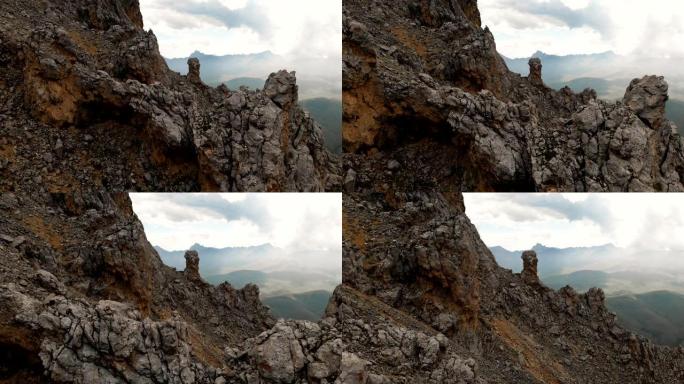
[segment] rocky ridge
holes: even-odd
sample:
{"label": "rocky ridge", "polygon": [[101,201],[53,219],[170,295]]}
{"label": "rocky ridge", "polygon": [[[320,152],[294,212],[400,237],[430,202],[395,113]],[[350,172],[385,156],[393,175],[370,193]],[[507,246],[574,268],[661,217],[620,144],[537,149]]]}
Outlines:
{"label": "rocky ridge", "polygon": [[0,26],[0,122],[3,131],[0,141],[0,188],[7,191],[32,186],[49,191],[76,191],[84,189],[178,191],[202,190],[245,191],[319,191],[340,189],[340,159],[325,150],[320,128],[297,104],[298,93],[294,72],[280,71],[270,75],[262,91],[230,91],[224,86],[213,88],[202,83],[199,62],[195,59],[188,60],[189,72],[186,77],[169,70],[160,54],[155,36],[151,31],[145,31],[137,0],[99,1],[3,1],[0,10],[4,16]]}
{"label": "rocky ridge", "polygon": [[0,379],[7,383],[56,382],[90,383],[369,383],[420,382],[426,373],[431,377],[427,382],[443,382],[453,376],[474,383],[475,360],[461,356],[462,348],[437,331],[394,308],[349,286],[337,287],[322,321],[275,321],[260,302],[258,288],[251,284],[238,291],[226,283],[214,287],[203,281],[198,272],[201,255],[188,250],[184,272],[164,266],[146,238],[125,194],[56,194],[23,196],[5,193],[0,196],[0,205],[8,214],[0,219],[0,314],[0,344],[4,353],[0,363]]}
{"label": "rocky ridge", "polygon": [[[375,0],[371,3],[359,0],[345,1],[343,12],[343,140],[346,153],[345,177],[351,180],[361,167],[385,174],[395,182],[402,181],[408,186],[435,185],[442,190],[493,191],[684,191],[684,150],[675,126],[663,116],[668,87],[663,77],[649,76],[632,81],[622,102],[610,103],[597,99],[595,91],[588,89],[578,95],[567,88],[555,92],[543,84],[543,64],[537,59],[530,60],[530,76],[524,77],[510,72],[496,50],[494,38],[488,28],[482,28],[476,1],[452,0],[421,1],[407,0],[395,1]],[[400,173],[387,166],[390,159],[402,167]]]}
{"label": "rocky ridge", "polygon": [[461,193],[371,191],[358,187],[344,198],[343,284],[336,289],[321,322],[274,320],[259,300],[259,289],[251,284],[238,291],[226,283],[215,287],[203,281],[197,270],[202,256],[188,250],[184,272],[164,266],[144,235],[126,194],[16,196],[9,193],[1,194],[0,205],[7,214],[0,219],[0,343],[4,354],[0,362],[0,379],[6,382],[213,383],[524,383],[670,383],[684,380],[684,349],[658,346],[621,328],[604,305],[604,293],[597,288],[580,295],[568,286],[556,292],[541,284],[536,274],[536,255],[531,251],[522,254],[523,272],[517,275],[498,266],[465,214]]}
{"label": "rocky ridge", "polygon": [[[394,321],[407,318],[448,339],[446,351],[456,348],[462,360],[473,359],[471,381],[462,376],[451,376],[443,381],[426,379],[433,376],[424,371],[411,370],[415,381],[396,379],[391,382],[582,383],[674,383],[684,379],[684,349],[659,346],[620,327],[614,314],[605,309],[603,291],[595,288],[580,295],[568,286],[556,291],[543,285],[537,274],[537,257],[533,250],[521,254],[522,273],[517,274],[498,266],[467,217],[461,194],[430,190],[403,192],[394,185],[372,188],[357,185],[344,198],[343,282],[367,301],[379,301],[397,311],[389,316]],[[374,176],[359,174],[359,178],[366,179]],[[371,365],[369,369],[383,369]]]}

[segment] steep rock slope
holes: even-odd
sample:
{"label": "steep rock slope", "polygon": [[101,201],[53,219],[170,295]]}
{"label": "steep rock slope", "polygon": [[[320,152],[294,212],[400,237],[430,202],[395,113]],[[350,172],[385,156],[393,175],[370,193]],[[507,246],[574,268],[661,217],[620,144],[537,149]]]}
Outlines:
{"label": "steep rock slope", "polygon": [[258,298],[258,290],[253,284],[237,291],[226,283],[213,287],[202,280],[199,274],[201,255],[194,251],[185,252],[186,266],[182,272],[162,265],[159,257],[147,241],[126,194],[59,194],[20,196],[5,192],[0,197],[0,205],[7,214],[0,219],[0,342],[3,357],[0,361],[0,381],[11,383],[50,382],[92,383],[333,383],[449,382],[453,376],[460,382],[474,382],[476,362],[464,356],[465,350],[419,320],[349,286],[341,286],[334,292],[322,321],[274,321]]}
{"label": "steep rock slope", "polygon": [[519,275],[499,267],[468,219],[460,193],[378,191],[359,186],[344,199],[343,285],[337,288],[321,321],[274,321],[259,299],[258,289],[250,284],[238,291],[226,283],[213,287],[200,278],[201,255],[194,251],[186,252],[183,272],[164,266],[146,238],[126,195],[92,194],[0,195],[0,205],[6,214],[0,220],[0,341],[4,355],[0,363],[0,378],[6,382],[277,383],[609,383],[672,383],[684,380],[684,349],[657,346],[622,329],[605,307],[603,292],[595,288],[581,296],[568,287],[555,292],[541,284],[536,273],[536,255],[532,250],[522,254],[523,271]]}
{"label": "steep rock slope", "polygon": [[[526,78],[510,72],[497,52],[493,36],[487,28],[482,29],[476,0],[398,1],[375,0],[370,7],[366,1],[350,0],[344,2],[343,37],[343,139],[346,156],[346,177],[351,180],[360,167],[384,173],[401,167],[401,172],[413,174],[416,182],[440,184],[441,189],[543,191],[680,191],[684,189],[684,150],[675,126],[663,117],[668,87],[662,77],[648,76],[632,81],[622,103],[609,103],[596,99],[596,93],[590,89],[577,94],[566,88],[556,92],[543,84],[543,64],[537,59],[530,60],[530,74]],[[387,166],[391,159],[395,167]]]}
{"label": "steep rock slope", "polygon": [[157,190],[317,191],[336,189],[339,182],[339,160],[325,149],[320,127],[299,108],[294,72],[280,71],[269,76],[262,91],[230,91],[224,85],[214,89],[201,82],[200,63],[195,59],[188,60],[189,72],[185,77],[169,70],[159,52],[155,35],[145,31],[137,0],[97,1],[11,1],[0,3],[3,18],[0,24],[0,119],[2,129],[0,173],[2,190],[11,190],[18,185],[35,185],[53,191],[69,191],[96,186],[112,191],[131,190]]}
{"label": "steep rock slope", "polygon": [[184,377],[215,377],[217,373],[204,368],[209,364],[216,366],[223,355],[221,344],[239,345],[246,338],[255,336],[275,323],[267,309],[260,303],[258,288],[253,285],[237,290],[226,283],[215,287],[198,279],[196,254],[188,253],[188,266],[183,273],[164,266],[149,243],[126,195],[89,194],[85,196],[75,195],[18,196],[6,193],[1,195],[0,204],[5,215],[0,219],[0,251],[3,255],[0,268],[0,337],[3,348],[11,358],[2,362],[2,379],[19,382],[26,377],[49,379],[58,382],[185,382]]}
{"label": "steep rock slope", "polygon": [[[395,378],[392,382],[575,383],[674,383],[684,380],[684,349],[659,346],[622,328],[604,305],[605,296],[600,289],[592,288],[585,294],[578,294],[569,286],[556,291],[542,285],[537,274],[537,258],[534,250],[521,253],[522,272],[517,274],[498,266],[467,217],[460,193],[447,193],[430,190],[404,192],[395,185],[371,183],[370,187],[357,184],[344,197],[343,273],[345,286],[358,292],[357,306],[379,301],[397,311],[385,315],[396,321],[404,319],[421,324],[424,333],[436,332],[448,339],[437,355],[454,348],[463,360],[472,359],[472,375],[451,376],[443,382],[433,377],[435,365],[412,371],[407,380]],[[380,364],[385,356],[391,356],[391,349],[378,354],[360,353],[361,357]],[[357,174],[358,179],[371,180],[376,174]],[[383,372],[381,365],[368,368]]]}

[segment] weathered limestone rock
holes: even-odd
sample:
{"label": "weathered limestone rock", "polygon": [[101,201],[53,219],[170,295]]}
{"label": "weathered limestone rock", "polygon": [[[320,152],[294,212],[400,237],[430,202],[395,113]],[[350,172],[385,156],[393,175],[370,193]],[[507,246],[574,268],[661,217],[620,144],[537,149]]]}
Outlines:
{"label": "weathered limestone rock", "polygon": [[200,64],[199,59],[195,58],[188,58],[188,72],[187,77],[189,82],[196,84],[200,84],[202,83],[200,75]]}
{"label": "weathered limestone rock", "polygon": [[537,272],[537,267],[538,259],[535,251],[529,250],[528,251],[524,251],[521,257],[523,261],[523,269],[521,273],[521,278],[526,284],[535,286],[540,284],[539,278]]}
{"label": "weathered limestone rock", "polygon": [[186,250],[184,257],[186,261],[186,267],[184,271],[185,274],[189,280],[202,280],[199,271],[199,256],[197,251],[193,250]]}
{"label": "weathered limestone rock", "polygon": [[533,85],[543,86],[542,71],[542,64],[541,59],[537,58],[530,58],[529,63],[529,67],[530,69],[528,79]]}
{"label": "weathered limestone rock", "polygon": [[295,80],[295,72],[290,72],[283,70],[270,74],[265,83],[263,91],[266,96],[270,98],[279,106],[285,108],[291,105],[298,99],[298,87]]}
{"label": "weathered limestone rock", "polygon": [[668,85],[662,76],[646,76],[640,79],[633,79],[626,91],[623,102],[626,106],[651,128],[656,128],[660,126],[665,118],[665,106],[668,99]]}

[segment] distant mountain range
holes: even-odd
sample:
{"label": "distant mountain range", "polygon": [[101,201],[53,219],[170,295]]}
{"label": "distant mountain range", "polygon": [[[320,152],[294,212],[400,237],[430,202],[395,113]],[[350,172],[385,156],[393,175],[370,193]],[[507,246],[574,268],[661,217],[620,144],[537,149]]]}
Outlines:
{"label": "distant mountain range", "polygon": [[[541,58],[543,66],[543,80],[549,86],[558,90],[566,85],[578,93],[589,87],[595,90],[600,98],[611,100],[621,100],[627,87],[633,78],[654,74],[664,75],[670,86],[670,99],[667,104],[666,109],[667,118],[676,124],[680,133],[684,133],[684,76],[677,61],[661,58],[637,58],[621,56],[611,52],[583,55],[568,55],[564,56],[550,55],[539,51],[530,56]],[[504,56],[504,60],[511,71],[527,76],[529,72],[528,58],[511,59]]]}
{"label": "distant mountain range", "polygon": [[618,295],[624,293],[642,293],[660,290],[676,290],[679,292],[684,292],[684,282],[667,274],[648,272],[634,271],[607,272],[592,270],[581,270],[566,274],[543,277],[542,281],[551,288],[558,289],[568,284],[580,292],[584,292],[593,287],[602,288],[607,295]]}
{"label": "distant mountain range", "polygon": [[[307,60],[297,60],[267,51],[253,54],[223,55],[210,55],[195,51],[187,57],[177,58],[165,58],[169,68],[182,74],[187,74],[187,61],[189,57],[198,58],[201,66],[200,71],[202,80],[209,85],[216,86],[224,82],[229,88],[234,87],[240,82],[254,89],[261,88],[264,83],[259,84],[258,79],[266,79],[270,73],[283,69],[296,71],[300,100],[322,97],[341,100],[341,63],[330,61],[334,58],[311,58]],[[339,67],[340,72],[333,70],[335,65]]]}
{"label": "distant mountain range", "polygon": [[[537,244],[530,248],[536,252],[539,259],[538,272],[540,277],[563,274],[575,270],[579,269],[584,265],[592,263],[599,258],[614,254],[620,250],[612,244],[608,244],[600,246],[590,247],[560,248],[547,247],[541,244]],[[520,272],[522,269],[522,263],[521,258],[522,250],[511,251],[499,246],[489,247],[500,266],[510,269],[515,272]]]}
{"label": "distant mountain range", "polygon": [[[273,261],[283,251],[269,244],[264,244],[256,246],[244,247],[234,247],[218,248],[206,247],[199,244],[194,244],[189,248],[198,251],[200,258],[200,273],[204,276],[212,275],[240,269],[255,269],[259,270],[274,264]],[[185,269],[185,250],[179,250],[169,251],[155,245],[156,250],[165,264],[180,270]]]}
{"label": "distant mountain range", "polygon": [[[339,266],[333,261],[337,258],[337,254],[324,251],[287,251],[269,244],[247,247],[234,247],[216,248],[195,244],[189,248],[197,251],[200,257],[199,267],[202,278],[210,284],[217,285],[226,282],[239,289],[250,283],[256,284],[260,290],[260,297],[263,302],[272,307],[275,315],[287,318],[310,319],[314,316],[320,316],[332,291],[341,283],[341,257]],[[168,251],[156,245],[155,249],[165,264],[180,270],[185,270],[185,250]]]}
{"label": "distant mountain range", "polygon": [[[266,272],[250,270],[240,270],[220,275],[209,275],[204,279],[209,283],[217,285],[226,281],[234,287],[239,289],[250,283],[255,284],[260,288],[260,298],[263,303],[269,306],[274,316],[279,318],[316,321],[321,318],[331,295],[331,290],[341,282],[324,275],[295,271]],[[317,289],[306,291],[309,287],[327,286],[329,290]]]}
{"label": "distant mountain range", "polygon": [[286,269],[282,270],[267,272],[255,270],[240,270],[234,271],[224,274],[209,275],[203,276],[206,281],[212,284],[217,285],[225,281],[229,283],[236,288],[241,288],[250,283],[256,284],[260,289],[261,296],[266,297],[299,293],[317,290],[327,290],[331,291],[342,281],[334,273],[313,271],[304,271]]}

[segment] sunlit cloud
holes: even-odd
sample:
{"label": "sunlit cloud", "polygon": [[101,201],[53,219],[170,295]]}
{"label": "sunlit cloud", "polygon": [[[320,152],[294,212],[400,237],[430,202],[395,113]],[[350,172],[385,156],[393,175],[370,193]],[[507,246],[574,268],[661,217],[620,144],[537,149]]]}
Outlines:
{"label": "sunlit cloud", "polygon": [[182,194],[132,193],[131,198],[134,210],[144,226],[148,241],[167,250],[181,250],[190,248],[195,243],[211,247],[255,246],[267,243],[280,248],[291,250],[330,250],[341,249],[341,194],[331,193],[304,193],[236,194],[200,193]]}
{"label": "sunlit cloud", "polygon": [[498,51],[509,57],[526,57],[538,50],[551,54],[561,55],[604,52],[610,50],[620,54],[626,55],[638,52],[644,55],[662,57],[666,55],[684,56],[684,48],[680,43],[684,35],[684,4],[667,0],[640,1],[636,0],[617,1],[611,0],[530,0],[526,1],[504,0],[480,0],[478,4],[482,15],[483,24],[488,25],[496,38]]}
{"label": "sunlit cloud", "polygon": [[483,240],[489,246],[502,246],[510,250],[527,249],[538,243],[553,247],[577,247],[601,245],[610,243],[620,247],[647,250],[684,250],[684,198],[684,194],[495,194],[464,194],[468,216],[476,226]]}

